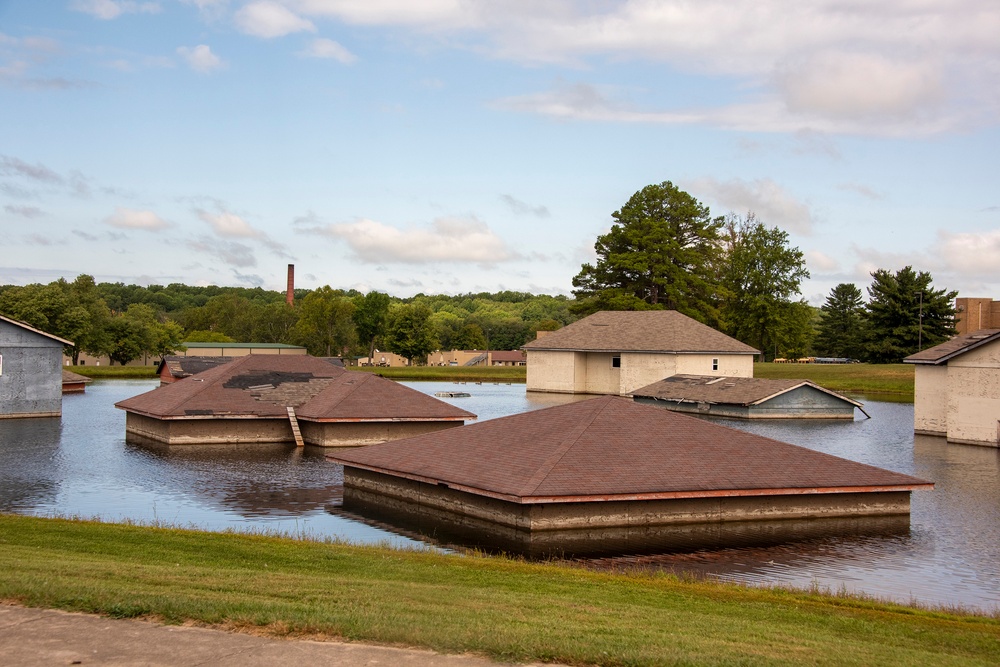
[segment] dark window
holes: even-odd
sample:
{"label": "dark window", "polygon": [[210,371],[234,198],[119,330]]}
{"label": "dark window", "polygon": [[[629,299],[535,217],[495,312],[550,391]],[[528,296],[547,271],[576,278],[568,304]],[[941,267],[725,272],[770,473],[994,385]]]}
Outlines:
{"label": "dark window", "polygon": [[612,369],[613,368],[620,368],[621,366],[621,357],[619,356],[613,356],[611,362]]}
{"label": "dark window", "polygon": [[712,361],[712,370],[714,371],[718,371],[719,367],[719,361],[717,358],[713,358]]}

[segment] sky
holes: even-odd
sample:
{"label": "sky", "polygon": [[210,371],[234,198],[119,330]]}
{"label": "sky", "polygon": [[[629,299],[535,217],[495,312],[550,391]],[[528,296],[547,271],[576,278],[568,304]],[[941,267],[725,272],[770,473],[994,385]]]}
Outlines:
{"label": "sky", "polygon": [[932,273],[935,287],[1000,299],[1000,4],[993,0],[660,1],[656,0],[0,0],[0,284],[44,283],[88,273],[101,282],[248,286],[284,290],[287,264],[295,264],[296,287],[382,290],[399,297],[507,290],[569,295],[582,263],[595,261],[594,240],[611,228],[613,214],[644,186],[671,180],[720,215],[754,213],[764,224],[781,228],[804,254],[811,277],[802,284],[802,297],[819,306],[838,282],[868,287],[872,270],[911,267]]}

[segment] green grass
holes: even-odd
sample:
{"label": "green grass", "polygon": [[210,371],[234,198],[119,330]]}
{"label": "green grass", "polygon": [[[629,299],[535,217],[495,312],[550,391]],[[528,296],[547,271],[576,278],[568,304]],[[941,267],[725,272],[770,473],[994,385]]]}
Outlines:
{"label": "green grass", "polygon": [[169,623],[194,622],[261,634],[340,639],[394,645],[419,646],[444,652],[472,652],[507,661],[554,661],[577,665],[921,665],[996,665],[1000,660],[1000,618],[886,604],[867,599],[683,580],[668,575],[603,573],[555,564],[536,564],[490,557],[453,555],[281,538],[0,515],[0,599],[25,605],[98,613],[116,617],[149,617]]}
{"label": "green grass", "polygon": [[353,371],[375,373],[396,380],[484,381],[493,382],[526,382],[526,367],[501,366],[489,367],[438,366],[413,366],[411,367],[349,367]]}
{"label": "green grass", "polygon": [[910,364],[795,364],[755,363],[754,368],[754,376],[759,378],[808,379],[823,387],[834,391],[852,393],[892,395],[912,400],[914,392],[914,367]]}
{"label": "green grass", "polygon": [[111,379],[157,378],[156,366],[95,366],[87,365],[85,366],[64,366],[65,369],[90,378]]}

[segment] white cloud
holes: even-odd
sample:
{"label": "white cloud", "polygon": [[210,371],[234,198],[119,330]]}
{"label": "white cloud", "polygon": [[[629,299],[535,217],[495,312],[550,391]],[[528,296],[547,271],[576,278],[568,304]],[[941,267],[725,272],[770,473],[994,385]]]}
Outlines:
{"label": "white cloud", "polygon": [[1000,265],[1000,228],[979,233],[942,231],[938,231],[938,242],[935,247],[937,251],[943,259],[945,268],[953,273],[970,277],[978,277],[992,282],[996,281],[997,269]]}
{"label": "white cloud", "polygon": [[5,205],[4,210],[11,214],[30,219],[33,219],[46,216],[45,212],[37,207],[29,206]]}
{"label": "white cloud", "polygon": [[881,200],[885,198],[884,194],[865,185],[856,183],[845,183],[837,186],[841,190],[853,192],[871,200]]}
{"label": "white cloud", "polygon": [[825,273],[832,273],[840,270],[840,265],[837,260],[820,251],[813,250],[805,253],[806,262],[810,270]]}
{"label": "white cloud", "polygon": [[508,194],[503,194],[499,196],[503,202],[507,204],[514,213],[518,215],[533,215],[539,217],[550,217],[550,210],[544,205],[533,206],[514,197]]}
{"label": "white cloud", "polygon": [[210,225],[217,235],[230,238],[261,238],[264,234],[253,227],[238,215],[224,211],[214,214],[199,209],[195,211],[199,218]]}
{"label": "white cloud", "polygon": [[751,211],[755,213],[760,221],[769,226],[778,226],[806,236],[812,232],[813,219],[809,207],[800,201],[771,179],[765,178],[748,182],[741,179],[721,181],[708,177],[690,181],[684,184],[696,198],[712,201],[722,208],[741,214]]}
{"label": "white cloud", "polygon": [[111,226],[124,229],[133,229],[151,231],[159,231],[172,226],[152,211],[131,209],[117,206],[115,213],[105,218],[104,222]]}
{"label": "white cloud", "polygon": [[215,257],[227,265],[243,268],[257,266],[257,261],[252,248],[242,243],[231,241],[222,241],[206,236],[202,236],[195,239],[186,241],[186,246],[192,250],[205,253]]}
{"label": "white cloud", "polygon": [[513,259],[515,255],[506,245],[486,224],[473,217],[465,218],[438,218],[428,227],[403,230],[369,219],[362,219],[349,223],[332,224],[325,227],[307,230],[344,241],[361,260],[374,263],[396,263],[419,264],[437,262],[470,262],[488,265]]}
{"label": "white cloud", "polygon": [[70,6],[73,10],[88,14],[103,20],[111,20],[117,18],[123,14],[134,13],[159,13],[162,9],[158,2],[136,2],[129,0],[74,0]]}
{"label": "white cloud", "polygon": [[198,72],[207,73],[223,68],[226,66],[224,61],[214,54],[209,46],[203,44],[193,47],[178,47],[176,51],[187,63],[191,68]]}
{"label": "white cloud", "polygon": [[315,32],[315,25],[308,20],[302,18],[280,3],[270,0],[257,0],[246,5],[236,12],[234,19],[237,26],[242,32],[255,36],[269,39],[284,36],[292,33],[304,31]]}
{"label": "white cloud", "polygon": [[357,61],[357,57],[347,49],[337,42],[326,38],[319,38],[311,41],[308,47],[299,53],[300,56],[313,58],[330,59],[335,60],[343,64],[351,64]]}
{"label": "white cloud", "polygon": [[934,109],[944,101],[945,93],[942,74],[937,63],[917,60],[892,59],[876,54],[841,53],[814,54],[793,63],[780,65],[776,75],[776,87],[792,113],[816,114],[827,117],[855,120],[868,118],[885,119],[907,118]]}

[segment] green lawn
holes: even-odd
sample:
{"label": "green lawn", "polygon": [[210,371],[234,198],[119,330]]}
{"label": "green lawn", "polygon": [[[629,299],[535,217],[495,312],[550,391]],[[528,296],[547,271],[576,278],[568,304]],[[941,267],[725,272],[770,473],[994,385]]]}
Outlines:
{"label": "green lawn", "polygon": [[156,366],[99,366],[87,365],[85,366],[64,366],[65,369],[84,376],[97,379],[125,379],[146,378],[151,379],[157,377]]}
{"label": "green lawn", "polygon": [[1000,663],[1000,618],[895,606],[862,599],[683,580],[667,575],[598,573],[558,564],[535,564],[491,557],[451,555],[289,539],[0,515],[0,599],[25,605],[99,613],[117,617],[149,617],[169,623],[195,622],[272,635],[301,636],[423,647],[444,652],[472,652],[510,661],[554,661],[577,665],[915,665],[995,665]]}
{"label": "green lawn", "polygon": [[762,378],[807,379],[830,390],[853,393],[894,395],[912,400],[914,392],[914,367],[910,364],[837,364],[755,363],[753,376]]}

